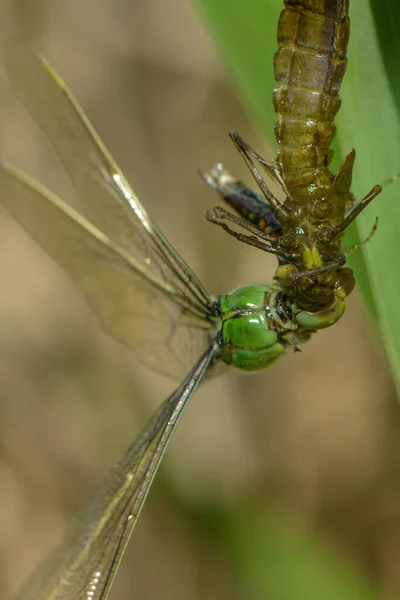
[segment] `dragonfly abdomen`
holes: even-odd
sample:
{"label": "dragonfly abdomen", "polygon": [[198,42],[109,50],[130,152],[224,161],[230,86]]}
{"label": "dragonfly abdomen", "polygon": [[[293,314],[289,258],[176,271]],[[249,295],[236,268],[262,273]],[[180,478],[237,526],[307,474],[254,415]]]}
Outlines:
{"label": "dragonfly abdomen", "polygon": [[236,177],[230,174],[221,163],[216,163],[208,172],[201,172],[201,176],[206,183],[219,194],[221,198],[250,223],[254,224],[259,230],[268,233],[275,233],[280,235],[282,232],[282,226],[272,207],[263,196],[257,194]]}
{"label": "dragonfly abdomen", "polygon": [[285,0],[285,8],[281,13],[278,28],[278,49],[275,55],[274,66],[277,85],[274,91],[274,103],[277,120],[275,127],[275,133],[278,144],[278,156],[277,161],[280,165],[289,189],[308,185],[323,171],[327,170],[333,154],[330,145],[335,133],[334,118],[340,107],[339,89],[346,69],[346,52],[349,34],[348,0]]}

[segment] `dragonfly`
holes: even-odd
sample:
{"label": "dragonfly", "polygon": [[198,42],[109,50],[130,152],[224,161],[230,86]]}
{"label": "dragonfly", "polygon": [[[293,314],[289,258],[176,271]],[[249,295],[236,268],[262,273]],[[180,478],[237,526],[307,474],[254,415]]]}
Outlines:
{"label": "dragonfly", "polygon": [[[355,283],[343,246],[343,232],[382,189],[377,185],[357,204],[350,191],[355,152],[350,151],[335,175],[329,169],[335,115],[340,106],[339,89],[345,70],[349,30],[348,1],[286,0],[278,25],[278,49],[274,58],[276,86],[274,93],[278,154],[274,163],[268,163],[235,132],[230,137],[246,163],[260,191],[254,192],[218,163],[201,176],[235,212],[217,206],[207,213],[208,220],[239,240],[278,257],[273,283],[245,286],[225,295],[211,296],[202,283],[153,222],[66,85],[42,56],[24,42],[13,40],[6,45],[5,61],[12,87],[46,135],[68,173],[79,197],[79,205],[63,200],[11,164],[0,164],[0,206],[66,271],[107,332],[132,350],[138,360],[152,369],[181,380],[176,390],[167,398],[106,479],[67,538],[20,594],[24,600],[102,600],[107,598],[128,543],[165,450],[190,399],[203,378],[216,372],[219,363],[244,371],[258,371],[274,363],[281,356],[307,342],[314,333],[335,324],[344,314],[345,302]],[[284,197],[283,203],[275,197],[268,186],[265,175],[278,185]]]}

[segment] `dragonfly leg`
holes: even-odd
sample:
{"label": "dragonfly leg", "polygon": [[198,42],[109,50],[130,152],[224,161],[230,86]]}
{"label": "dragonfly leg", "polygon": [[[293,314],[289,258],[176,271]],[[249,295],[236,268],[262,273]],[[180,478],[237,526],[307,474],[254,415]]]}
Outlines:
{"label": "dragonfly leg", "polygon": [[363,240],[357,244],[353,245],[346,253],[347,258],[348,257],[350,256],[356,251],[369,242],[375,233],[378,227],[378,217],[376,217],[375,222],[368,236]]}
{"label": "dragonfly leg", "polygon": [[[264,233],[247,221],[241,218],[236,216],[220,207],[216,206],[211,210],[206,213],[206,217],[210,222],[223,228],[228,233],[240,241],[274,255],[284,260],[290,261],[292,257],[279,247],[279,237],[275,234],[269,235]],[[230,221],[252,233],[252,235],[247,235],[230,228],[226,221]]]}
{"label": "dragonfly leg", "polygon": [[[340,257],[339,259],[321,267],[314,269],[310,269],[306,271],[300,272],[293,269],[294,264],[286,265],[282,265],[283,269],[278,268],[275,273],[274,280],[281,282],[284,282],[297,280],[303,277],[308,277],[330,271],[335,267],[339,267],[344,265],[346,261],[346,257]],[[367,238],[370,239],[371,235]],[[290,269],[286,269],[287,266]]]}
{"label": "dragonfly leg", "polygon": [[241,147],[261,165],[271,178],[281,189],[285,194],[285,195],[290,197],[290,192],[287,187],[282,174],[280,165],[277,162],[269,163],[255,150],[235,131],[230,133],[231,138],[237,148]]}
{"label": "dragonfly leg", "polygon": [[324,232],[323,237],[324,235],[323,243],[329,243],[332,241],[347,229],[347,228],[357,217],[372,200],[382,191],[382,187],[379,185],[375,185],[369,193],[361,200],[356,204],[339,225],[333,228],[328,231]]}
{"label": "dragonfly leg", "polygon": [[210,170],[206,172],[199,172],[202,179],[248,222],[256,226],[257,229],[265,233],[274,233],[281,235],[282,231],[282,227],[279,220],[276,216],[273,207],[261,196],[249,188],[241,181],[229,173],[221,163],[212,166]]}
{"label": "dragonfly leg", "polygon": [[275,182],[280,186],[287,196],[291,196],[288,191],[278,170],[275,166],[268,163],[254,150],[253,150],[237,132],[231,132],[229,135],[245,162],[257,184],[265,198],[273,208],[276,216],[280,222],[287,221],[291,216],[288,211],[274,195],[269,188],[254,164],[253,159],[260,163]]}

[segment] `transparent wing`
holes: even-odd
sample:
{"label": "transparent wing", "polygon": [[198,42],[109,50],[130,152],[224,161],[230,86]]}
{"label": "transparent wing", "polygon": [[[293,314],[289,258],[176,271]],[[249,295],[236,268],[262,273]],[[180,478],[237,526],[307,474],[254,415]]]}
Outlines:
{"label": "transparent wing", "polygon": [[211,324],[207,319],[207,314],[201,315],[200,309],[195,310],[184,294],[165,279],[159,279],[158,273],[144,266],[106,236],[72,208],[48,190],[13,167],[0,164],[0,204],[38,243],[56,262],[68,271],[80,292],[97,314],[106,329],[117,339],[131,348],[139,360],[158,371],[179,378],[187,372],[187,363],[197,350],[197,357],[209,342],[209,331]]}
{"label": "transparent wing", "polygon": [[17,600],[103,600],[108,596],[116,573],[156,472],[169,441],[184,410],[197,386],[205,374],[211,362],[218,354],[218,345],[214,343],[203,354],[179,388],[162,404],[145,429],[114,468],[69,536],[25,587]]}
{"label": "transparent wing", "polygon": [[[198,354],[198,348],[204,348],[205,330],[211,319],[209,296],[201,284],[183,260],[173,249],[149,217],[95,132],[70,92],[45,60],[23,42],[14,39],[6,46],[6,63],[9,76],[14,88],[49,139],[72,179],[80,200],[78,211],[86,217],[86,221],[73,212],[68,212],[68,205],[15,169],[4,167],[1,176],[0,202],[52,257],[70,272],[80,290],[99,315],[107,330],[116,338],[137,351],[138,358],[147,365],[171,376],[182,377]],[[99,239],[108,239],[101,252],[108,254],[108,263],[102,268],[98,259],[87,255],[94,243],[98,248]],[[112,268],[111,248],[128,259],[129,269]],[[66,233],[66,213],[80,225],[78,239],[70,230]],[[129,271],[142,274],[139,278],[129,275]],[[89,239],[96,229],[96,242]],[[63,248],[61,241],[75,249]]]}

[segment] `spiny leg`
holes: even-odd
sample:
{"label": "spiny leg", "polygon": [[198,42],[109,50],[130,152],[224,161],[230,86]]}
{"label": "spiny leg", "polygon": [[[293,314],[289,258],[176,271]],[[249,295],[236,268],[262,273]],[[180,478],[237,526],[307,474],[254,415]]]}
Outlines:
{"label": "spiny leg", "polygon": [[377,229],[378,225],[378,217],[376,217],[375,222],[370,233],[369,234],[366,238],[357,244],[353,245],[346,253],[346,257],[350,256],[356,251],[369,242],[375,233]]}
{"label": "spiny leg", "polygon": [[250,155],[258,162],[260,163],[271,178],[281,188],[285,195],[290,197],[290,193],[287,187],[283,178],[279,167],[277,163],[269,163],[255,150],[248,144],[241,135],[234,131],[229,134],[236,147],[239,149],[239,147],[244,150]]}
{"label": "spiny leg", "polygon": [[[206,218],[212,223],[222,227],[225,231],[238,240],[242,242],[282,258],[286,260],[290,261],[291,257],[283,251],[264,242],[275,245],[278,239],[276,236],[270,236],[264,233],[246,221],[217,206],[206,213]],[[226,220],[230,221],[243,228],[251,232],[254,235],[247,235],[236,231],[230,228],[226,222]],[[259,237],[266,242],[260,241]]]}
{"label": "spiny leg", "polygon": [[281,276],[275,274],[274,279],[281,282],[297,280],[303,277],[307,277],[319,274],[330,271],[334,268],[342,266],[346,263],[346,257],[339,257],[338,259],[321,267],[316,268],[305,271],[296,272]]}
{"label": "spiny leg", "polygon": [[256,227],[249,222],[239,216],[233,214],[221,207],[217,206],[212,209],[206,213],[206,218],[213,223],[216,219],[227,220],[248,231],[254,235],[275,246],[279,238],[276,234],[268,234],[261,231]]}
{"label": "spiny leg", "polygon": [[281,235],[282,231],[282,227],[271,205],[262,197],[249,188],[241,181],[229,173],[220,162],[214,165],[208,172],[199,172],[202,179],[248,222],[253,224],[261,231],[267,233],[274,233]]}
{"label": "spiny leg", "polygon": [[282,222],[288,219],[289,215],[287,211],[275,196],[274,196],[252,161],[251,156],[254,156],[254,152],[243,139],[240,135],[233,131],[230,135],[232,140],[245,162],[257,184],[266,199],[272,206],[278,219]]}
{"label": "spiny leg", "polygon": [[354,206],[350,212],[344,219],[341,224],[331,229],[323,234],[323,242],[329,243],[346,230],[346,229],[357,217],[374,198],[382,191],[382,187],[380,185],[376,185],[367,195]]}

